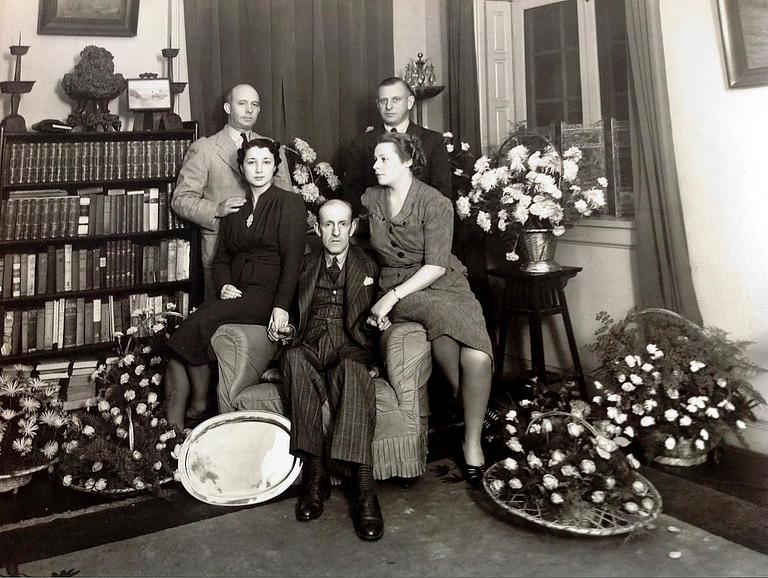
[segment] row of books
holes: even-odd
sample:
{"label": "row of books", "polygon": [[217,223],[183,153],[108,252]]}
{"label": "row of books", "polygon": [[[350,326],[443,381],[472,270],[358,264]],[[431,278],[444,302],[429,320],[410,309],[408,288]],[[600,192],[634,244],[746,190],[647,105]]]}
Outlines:
{"label": "row of books", "polygon": [[24,240],[47,239],[179,229],[186,226],[186,222],[179,219],[169,206],[174,184],[168,183],[164,190],[157,187],[126,191],[123,187],[105,190],[101,187],[93,187],[79,190],[77,195],[70,195],[64,190],[10,191],[7,200],[2,203],[2,228],[0,240]]}
{"label": "row of books", "polygon": [[46,183],[164,178],[174,178],[182,164],[185,152],[191,143],[191,139],[166,139],[168,140],[134,141],[48,142],[12,143],[6,148],[7,167],[4,171],[7,184]]}
{"label": "row of books", "polygon": [[[96,385],[93,379],[93,372],[97,369],[99,360],[95,358],[74,361],[64,360],[57,360],[41,362],[36,365],[18,364],[3,366],[1,371],[3,376],[13,377],[20,369],[26,374],[35,375],[47,383],[59,386],[59,398],[65,411],[69,411],[86,407],[98,403]],[[117,362],[117,358],[111,358],[107,361]]]}
{"label": "row of books", "polygon": [[45,302],[44,306],[22,310],[16,309],[5,309],[0,316],[2,320],[2,342],[0,354],[6,356],[110,342],[117,331],[123,332],[139,321],[131,316],[138,308],[151,307],[156,311],[166,311],[169,302],[175,304],[178,312],[187,317],[189,310],[189,295],[185,292],[176,292],[169,295],[134,294],[122,297],[108,296],[103,299],[63,298]]}
{"label": "row of books", "polygon": [[70,243],[62,247],[48,246],[46,251],[35,253],[7,253],[0,260],[0,297],[9,298],[51,294],[64,292],[129,287],[133,285],[188,280],[190,272],[190,241],[186,239],[172,238],[139,243],[128,240],[107,241],[103,247],[75,249]]}

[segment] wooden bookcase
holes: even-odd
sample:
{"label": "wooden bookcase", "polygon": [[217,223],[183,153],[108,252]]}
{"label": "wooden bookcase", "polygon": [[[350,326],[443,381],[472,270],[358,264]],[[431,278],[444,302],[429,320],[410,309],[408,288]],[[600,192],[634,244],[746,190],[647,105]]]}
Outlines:
{"label": "wooden bookcase", "polygon": [[159,306],[173,300],[184,314],[200,301],[201,279],[198,230],[171,212],[170,199],[185,151],[197,137],[197,123],[187,123],[180,131],[72,134],[10,133],[0,131],[0,327],[0,365],[31,363],[54,357],[71,359],[114,350],[113,331],[130,328],[132,312],[136,307]]}

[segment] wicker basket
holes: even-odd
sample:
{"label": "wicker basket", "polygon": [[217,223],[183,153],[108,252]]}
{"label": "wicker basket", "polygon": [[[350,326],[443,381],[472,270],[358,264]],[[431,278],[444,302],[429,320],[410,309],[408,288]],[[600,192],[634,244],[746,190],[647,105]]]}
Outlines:
{"label": "wicker basket", "polygon": [[32,474],[47,468],[54,464],[57,460],[55,458],[54,460],[32,467],[23,470],[19,470],[8,474],[0,474],[0,493],[11,491],[16,492],[20,486],[21,487],[29,483],[32,478]]}
{"label": "wicker basket", "polygon": [[[85,486],[73,481],[68,487],[79,492],[111,498],[119,498],[126,497],[149,490],[152,486],[149,485],[140,490],[132,487],[114,488],[110,488],[100,491],[93,489],[87,489]],[[168,477],[159,481],[159,485],[164,485],[172,481],[173,477]]]}
{"label": "wicker basket", "polygon": [[[705,449],[701,450],[695,447],[693,440],[687,439],[681,439],[677,443],[674,449],[670,450],[664,447],[663,441],[656,441],[657,447],[661,447],[661,453],[653,457],[654,462],[665,465],[681,467],[689,467],[704,464],[707,460],[709,452],[715,447],[717,443],[709,443]],[[663,438],[663,436],[658,437]]]}
{"label": "wicker basket", "polygon": [[[483,482],[486,492],[501,508],[516,516],[543,527],[572,534],[591,536],[609,536],[633,532],[646,526],[662,512],[662,498],[651,482],[637,472],[633,472],[634,480],[643,482],[647,489],[647,496],[654,500],[654,509],[650,512],[639,512],[634,514],[607,504],[595,504],[591,502],[583,502],[577,514],[563,515],[564,510],[559,511],[561,518],[552,519],[551,513],[556,510],[548,510],[544,504],[529,501],[527,495],[521,492],[510,494],[503,497],[492,489],[492,481],[502,479],[503,461],[492,464],[485,473]],[[541,415],[530,421],[526,434],[530,430],[530,426],[538,420],[553,416],[565,416],[577,421],[594,435],[598,435],[594,428],[585,420],[575,415],[559,411],[552,411]]]}

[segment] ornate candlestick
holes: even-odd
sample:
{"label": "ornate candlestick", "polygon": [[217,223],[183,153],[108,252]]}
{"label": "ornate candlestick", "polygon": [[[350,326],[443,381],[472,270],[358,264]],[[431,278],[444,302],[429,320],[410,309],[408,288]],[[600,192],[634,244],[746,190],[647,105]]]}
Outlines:
{"label": "ornate candlestick", "polygon": [[180,116],[175,113],[175,105],[176,95],[181,94],[184,90],[186,86],[186,82],[174,82],[173,75],[173,60],[179,53],[179,48],[166,48],[162,50],[163,56],[168,60],[168,77],[170,82],[171,96],[171,110],[163,115],[162,124],[166,130],[178,129],[182,128],[182,120]]}
{"label": "ornate candlestick", "polygon": [[26,132],[26,127],[24,118],[18,114],[18,110],[20,102],[20,95],[31,91],[35,81],[21,81],[21,56],[27,53],[29,46],[22,46],[19,39],[19,44],[9,48],[12,55],[16,56],[15,72],[13,81],[0,82],[0,91],[4,94],[11,94],[11,114],[5,117],[0,123],[8,132]]}
{"label": "ornate candlestick", "polygon": [[416,123],[422,125],[423,108],[422,102],[441,93],[445,87],[440,85],[436,85],[436,78],[433,64],[427,59],[423,59],[423,53],[417,53],[417,60],[411,59],[405,68],[404,80],[411,88],[415,94],[416,102],[416,112],[417,116]]}

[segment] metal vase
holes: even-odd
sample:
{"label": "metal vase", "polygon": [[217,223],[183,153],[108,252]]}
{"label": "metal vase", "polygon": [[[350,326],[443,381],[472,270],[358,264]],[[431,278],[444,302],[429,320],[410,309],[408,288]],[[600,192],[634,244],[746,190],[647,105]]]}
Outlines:
{"label": "metal vase", "polygon": [[522,262],[520,266],[520,270],[530,273],[547,273],[560,271],[563,267],[554,260],[557,244],[557,238],[551,229],[531,229],[529,230],[523,230],[521,234],[522,246]]}

